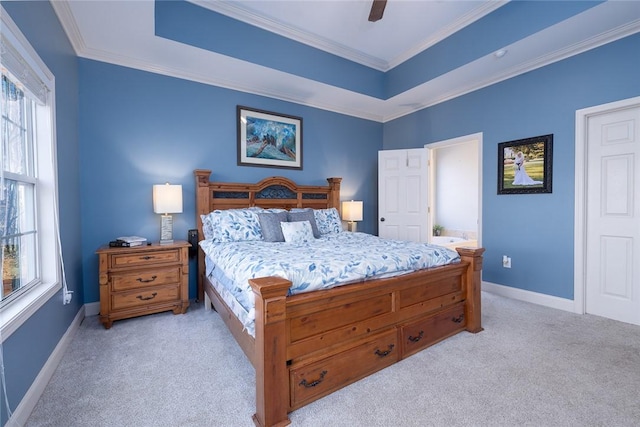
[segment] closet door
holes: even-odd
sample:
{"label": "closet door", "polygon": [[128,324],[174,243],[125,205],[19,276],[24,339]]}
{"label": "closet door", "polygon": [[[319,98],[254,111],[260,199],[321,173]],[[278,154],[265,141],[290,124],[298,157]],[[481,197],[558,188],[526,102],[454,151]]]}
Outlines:
{"label": "closet door", "polygon": [[385,238],[427,242],[431,233],[428,227],[428,172],[427,149],[421,148],[417,149],[389,150],[379,151],[378,181],[379,189],[379,207],[378,211],[379,219],[379,236]]}

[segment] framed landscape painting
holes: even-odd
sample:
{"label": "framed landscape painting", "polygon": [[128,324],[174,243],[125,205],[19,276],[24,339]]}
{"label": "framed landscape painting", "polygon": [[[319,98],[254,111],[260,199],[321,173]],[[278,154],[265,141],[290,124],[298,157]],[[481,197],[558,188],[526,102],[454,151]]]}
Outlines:
{"label": "framed landscape painting", "polygon": [[552,156],[553,134],[534,137],[506,142],[498,143],[498,194],[552,193]]}
{"label": "framed landscape painting", "polygon": [[238,132],[238,165],[272,167],[302,169],[302,118],[239,106],[237,110]]}

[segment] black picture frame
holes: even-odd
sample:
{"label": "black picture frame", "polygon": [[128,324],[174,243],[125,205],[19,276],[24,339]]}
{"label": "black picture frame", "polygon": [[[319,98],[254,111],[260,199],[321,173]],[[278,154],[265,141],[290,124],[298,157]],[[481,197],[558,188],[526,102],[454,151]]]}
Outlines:
{"label": "black picture frame", "polygon": [[553,133],[534,137],[498,143],[498,194],[525,194],[552,193]]}
{"label": "black picture frame", "polygon": [[303,121],[301,117],[276,113],[237,105],[237,132],[238,140],[237,145],[238,165],[247,166],[270,167],[296,169],[302,169],[302,129]]}

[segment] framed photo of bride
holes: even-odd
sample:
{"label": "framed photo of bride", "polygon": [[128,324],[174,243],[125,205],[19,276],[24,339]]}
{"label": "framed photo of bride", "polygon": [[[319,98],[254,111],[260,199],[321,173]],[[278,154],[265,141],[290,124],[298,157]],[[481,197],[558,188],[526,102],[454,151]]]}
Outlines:
{"label": "framed photo of bride", "polygon": [[552,193],[552,156],[553,134],[534,137],[499,143],[498,148],[498,194],[517,194]]}

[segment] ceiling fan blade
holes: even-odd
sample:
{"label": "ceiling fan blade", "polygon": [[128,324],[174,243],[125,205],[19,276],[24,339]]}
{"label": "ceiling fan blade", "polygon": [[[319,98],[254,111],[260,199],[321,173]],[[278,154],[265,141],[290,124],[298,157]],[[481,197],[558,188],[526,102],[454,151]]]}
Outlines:
{"label": "ceiling fan blade", "polygon": [[387,0],[373,0],[373,2],[368,20],[371,22],[375,22],[379,20],[383,17],[384,10],[386,6]]}

